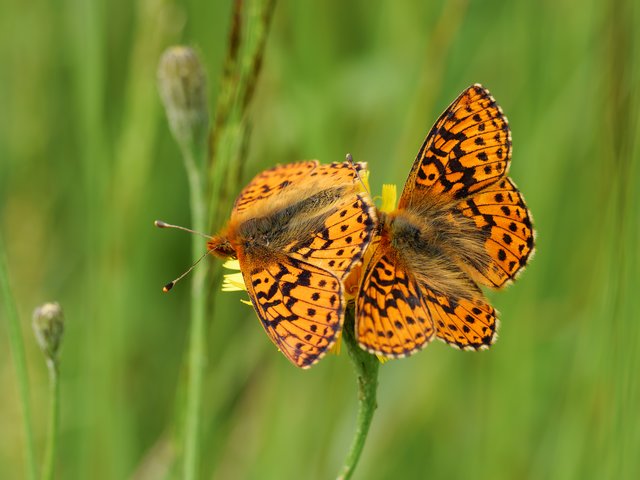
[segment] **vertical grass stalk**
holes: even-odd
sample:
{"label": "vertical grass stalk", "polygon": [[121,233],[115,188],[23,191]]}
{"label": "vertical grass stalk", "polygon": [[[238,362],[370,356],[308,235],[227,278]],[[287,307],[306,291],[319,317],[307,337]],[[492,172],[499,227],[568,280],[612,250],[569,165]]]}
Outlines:
{"label": "vertical grass stalk", "polygon": [[[249,130],[245,114],[250,103],[261,67],[267,32],[276,0],[256,0],[252,8],[247,8],[244,1],[236,0],[233,7],[229,46],[213,129],[210,136],[211,142],[207,144],[209,118],[206,99],[206,82],[203,69],[194,51],[185,47],[171,47],[162,57],[158,71],[159,85],[172,133],[180,147],[189,183],[192,224],[195,231],[206,232],[221,225],[222,212],[227,206],[230,191],[235,191],[240,178]],[[188,379],[185,417],[183,479],[192,480],[198,477],[202,390],[206,357],[206,316],[210,307],[205,294],[210,268],[204,265],[194,271],[191,287],[191,322],[188,351]],[[193,261],[197,261],[204,251],[201,240],[194,235],[192,245]],[[247,32],[256,32],[257,41],[249,42]]]}
{"label": "vertical grass stalk", "polygon": [[[206,263],[193,272],[191,288],[191,328],[189,338],[189,376],[187,392],[185,442],[184,447],[184,479],[191,480],[197,478],[197,474],[199,462],[199,431],[202,395],[202,387],[206,357],[206,327],[205,318],[207,306],[205,292],[206,278],[209,270]],[[193,224],[196,231],[206,231],[208,217],[204,198],[202,176],[194,158],[197,148],[190,151],[183,151],[183,155],[188,174],[190,190],[190,205]],[[202,255],[202,240],[196,236],[192,236],[192,255],[194,263]]]}
{"label": "vertical grass stalk", "polygon": [[374,413],[377,407],[377,397],[378,375],[380,362],[377,357],[361,349],[354,336],[354,307],[347,307],[343,331],[343,340],[356,371],[358,387],[358,410],[355,433],[344,464],[337,478],[339,480],[349,480],[354,472],[364,447]]}
{"label": "vertical grass stalk", "polygon": [[[207,230],[208,213],[205,201],[203,168],[205,161],[206,143],[209,121],[206,93],[206,75],[196,52],[188,47],[176,46],[168,49],[163,55],[159,64],[158,77],[159,88],[165,107],[171,131],[181,150],[189,184],[191,217],[193,228],[197,231],[203,232]],[[199,461],[199,431],[201,407],[201,396],[206,356],[205,327],[206,303],[205,288],[208,269],[205,263],[193,273],[191,287],[191,320],[188,350],[188,374],[186,400],[183,463],[183,479],[190,480],[197,478]],[[204,251],[201,239],[194,235],[192,239],[192,256],[195,263]]]}
{"label": "vertical grass stalk", "polygon": [[26,458],[26,479],[35,480],[36,476],[36,462],[33,438],[32,417],[29,394],[29,385],[25,351],[18,315],[13,296],[11,291],[5,255],[4,241],[0,235],[0,284],[9,333],[9,341],[14,361],[23,416],[24,445]]}
{"label": "vertical grass stalk", "polygon": [[55,468],[55,461],[57,449],[57,444],[59,420],[59,400],[60,396],[59,377],[59,370],[58,363],[53,361],[47,361],[47,365],[49,373],[49,423],[48,427],[43,467],[41,478],[44,480],[53,480]]}
{"label": "vertical grass stalk", "polygon": [[64,317],[60,305],[56,302],[44,304],[34,310],[32,324],[36,340],[45,357],[47,367],[49,375],[49,421],[43,465],[41,476],[42,480],[53,480],[55,468],[59,419],[59,399],[60,395],[59,380],[59,353],[64,332]]}

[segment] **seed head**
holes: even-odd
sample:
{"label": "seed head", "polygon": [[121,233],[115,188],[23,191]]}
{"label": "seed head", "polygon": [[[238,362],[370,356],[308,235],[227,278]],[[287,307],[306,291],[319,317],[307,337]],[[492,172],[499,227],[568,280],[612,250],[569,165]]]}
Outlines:
{"label": "seed head", "polygon": [[157,75],[160,94],[163,101],[171,130],[175,138],[182,148],[200,146],[206,141],[209,119],[206,90],[207,86],[206,75],[199,58],[194,49],[183,46],[174,46],[167,49],[163,54],[160,60]]}
{"label": "seed head", "polygon": [[64,318],[62,308],[56,301],[52,303],[46,303],[34,310],[32,324],[36,339],[48,362],[57,362],[57,357],[63,335],[64,327]]}

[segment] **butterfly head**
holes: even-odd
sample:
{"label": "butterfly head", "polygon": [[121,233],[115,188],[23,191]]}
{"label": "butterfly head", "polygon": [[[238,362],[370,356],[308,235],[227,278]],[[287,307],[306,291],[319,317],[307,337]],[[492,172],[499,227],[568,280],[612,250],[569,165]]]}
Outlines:
{"label": "butterfly head", "polygon": [[212,237],[207,243],[207,248],[208,252],[218,257],[223,258],[237,258],[236,250],[232,245],[226,236],[222,235],[217,235]]}

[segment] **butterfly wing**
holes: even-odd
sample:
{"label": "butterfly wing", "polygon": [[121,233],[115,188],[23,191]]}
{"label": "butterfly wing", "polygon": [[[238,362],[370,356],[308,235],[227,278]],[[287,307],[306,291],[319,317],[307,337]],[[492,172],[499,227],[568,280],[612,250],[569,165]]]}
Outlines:
{"label": "butterfly wing", "polygon": [[478,228],[484,232],[486,237],[484,247],[491,260],[489,264],[471,273],[475,280],[490,287],[498,288],[515,279],[516,275],[523,269],[534,250],[534,233],[530,213],[520,192],[509,178],[505,178],[471,197],[464,200],[457,205],[457,210],[463,215],[472,219]]}
{"label": "butterfly wing", "polygon": [[340,279],[344,280],[354,267],[360,264],[364,254],[371,240],[376,222],[375,211],[368,194],[351,194],[346,196],[329,211],[322,215],[322,221],[320,228],[306,233],[304,237],[295,241],[287,247],[288,254],[297,259],[308,262],[333,273]]}
{"label": "butterfly wing", "polygon": [[320,165],[316,160],[306,161],[280,165],[264,171],[256,176],[241,192],[235,202],[233,209],[232,216],[244,211],[264,201],[286,189],[295,188],[304,188],[304,184],[313,182],[318,177],[328,177],[337,184],[346,183],[352,183],[357,180],[355,172],[365,172],[367,163],[361,162],[352,163],[348,162],[335,162],[331,164]]}
{"label": "butterfly wing", "polygon": [[256,176],[240,193],[235,202],[232,215],[252,207],[257,203],[264,201],[291,185],[302,181],[318,167],[318,163],[315,159],[311,161],[297,162],[284,165],[280,165],[264,171]]}
{"label": "butterfly wing", "polygon": [[356,302],[356,331],[360,347],[372,353],[396,358],[408,356],[420,350],[435,336],[453,346],[468,350],[486,349],[495,341],[498,322],[495,310],[484,299],[479,291],[464,292],[465,297],[455,298],[451,295],[440,294],[427,282],[428,272],[419,278],[401,264],[393,251],[383,245],[376,252],[367,266]]}
{"label": "butterfly wing", "polygon": [[240,254],[239,259],[245,283],[253,305],[267,334],[282,353],[293,363],[302,368],[308,368],[320,359],[335,342],[341,326],[344,310],[342,284],[335,275],[305,262],[288,257],[264,263],[264,259],[254,259]]}
{"label": "butterfly wing", "polygon": [[436,293],[428,284],[422,283],[422,293],[426,301],[427,308],[436,330],[436,336],[452,346],[467,350],[475,350],[486,349],[495,341],[498,322],[495,309],[486,302],[479,291],[466,298],[456,298]]}
{"label": "butterfly wing", "polygon": [[[361,263],[363,255],[370,242],[375,226],[375,210],[367,194],[359,193],[354,185],[357,180],[353,167],[348,164],[332,164],[315,168],[294,185],[300,190],[290,198],[293,202],[261,218],[250,218],[238,230],[246,233],[249,224],[257,241],[239,242],[238,259],[251,300],[267,334],[288,359],[299,367],[308,368],[321,358],[334,343],[341,328],[344,315],[344,281],[353,268]],[[325,178],[313,181],[314,174]],[[309,184],[322,189],[310,189]],[[358,170],[363,168],[363,164],[357,164]],[[295,188],[287,185],[281,188]]]}
{"label": "butterfly wing", "polygon": [[356,301],[356,334],[360,346],[371,353],[396,358],[408,356],[423,348],[433,338],[435,331],[431,315],[418,281],[411,271],[403,266],[387,243],[383,241],[379,245],[366,267]]}
{"label": "butterfly wing", "polygon": [[477,84],[466,89],[445,111],[439,118],[428,134],[419,152],[408,177],[399,204],[399,208],[406,208],[412,205],[423,203],[427,197],[439,199],[444,198],[453,198],[462,199],[481,190],[506,175],[511,157],[511,135],[507,120],[488,90]]}

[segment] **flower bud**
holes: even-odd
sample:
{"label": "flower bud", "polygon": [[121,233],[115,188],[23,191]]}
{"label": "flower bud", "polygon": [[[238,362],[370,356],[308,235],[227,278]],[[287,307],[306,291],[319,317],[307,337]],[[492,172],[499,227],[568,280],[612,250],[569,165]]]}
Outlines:
{"label": "flower bud", "polygon": [[174,46],[167,49],[163,54],[160,60],[157,75],[160,94],[164,104],[171,131],[181,148],[201,147],[204,143],[208,133],[209,115],[206,90],[207,88],[206,75],[198,56],[192,48],[181,46]]}
{"label": "flower bud", "polygon": [[34,310],[32,324],[36,339],[48,362],[57,362],[57,356],[63,335],[64,327],[64,321],[62,307],[56,302],[51,303],[46,303]]}

